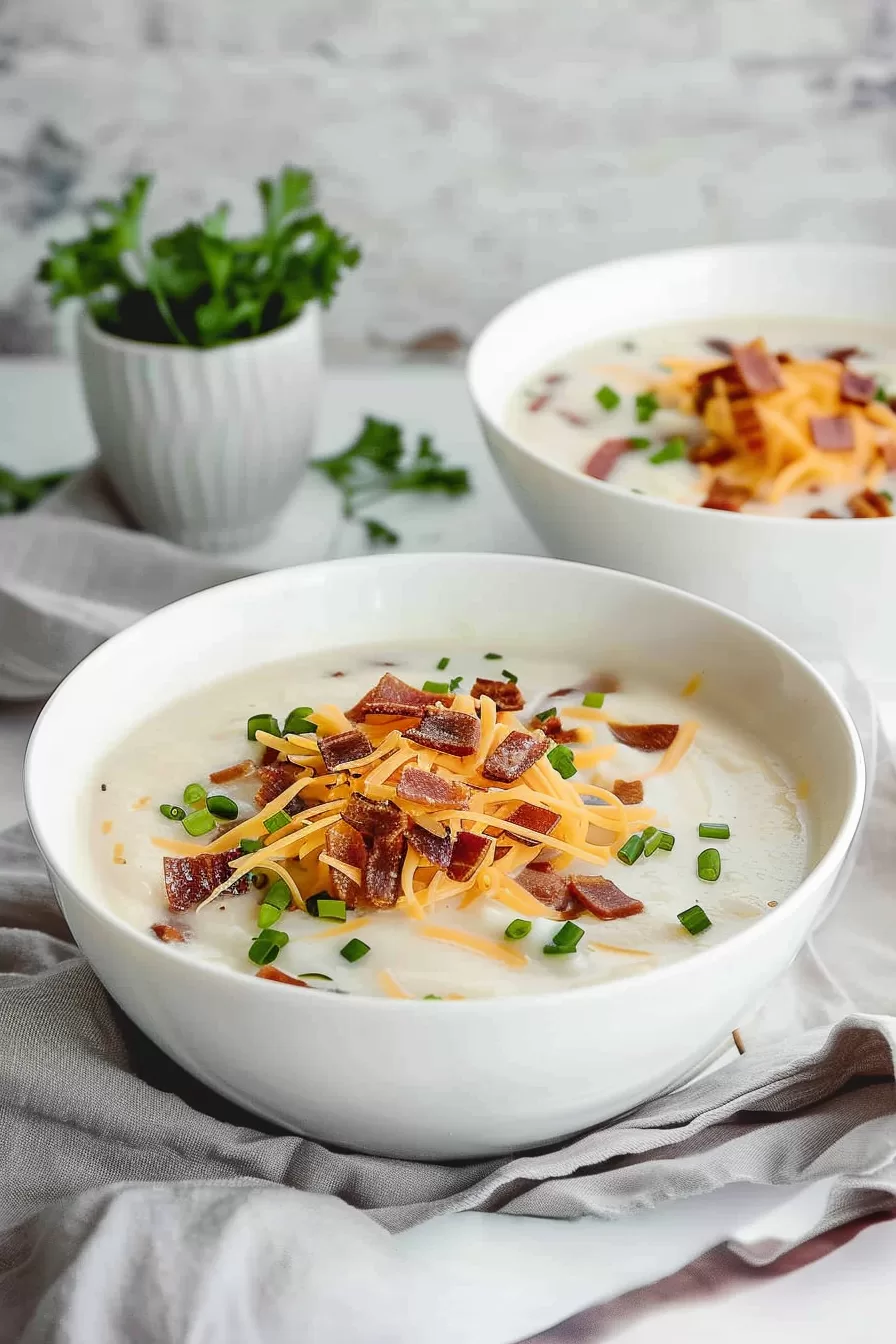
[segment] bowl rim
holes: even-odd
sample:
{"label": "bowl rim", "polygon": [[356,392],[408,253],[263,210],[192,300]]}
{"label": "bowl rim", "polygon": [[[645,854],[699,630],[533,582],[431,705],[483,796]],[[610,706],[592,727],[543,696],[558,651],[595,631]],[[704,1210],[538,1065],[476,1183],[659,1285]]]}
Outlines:
{"label": "bowl rim", "polygon": [[[776,636],[750,620],[701,597],[640,576],[581,563],[546,557],[469,552],[409,553],[375,557],[352,557],[263,571],[208,588],[161,607],[111,636],[87,655],[66,675],[44,705],[29,735],[23,769],[26,814],[43,861],[50,873],[59,875],[68,895],[125,941],[177,964],[186,975],[222,977],[250,993],[272,993],[284,987],[214,962],[188,959],[167,943],[149,937],[67,876],[65,865],[55,859],[53,840],[42,824],[40,804],[35,792],[34,759],[38,742],[73,680],[89,676],[92,666],[141,641],[168,618],[168,613],[222,600],[236,588],[245,593],[288,575],[310,581],[332,570],[414,568],[422,561],[471,565],[480,578],[484,564],[515,565],[525,568],[551,568],[599,574],[614,583],[650,589],[710,612],[714,620],[741,628],[785,657],[821,691],[851,748],[853,775],[851,798],[832,840],[815,865],[777,907],[782,914],[808,898],[818,885],[837,875],[854,840],[865,805],[867,774],[862,744],[850,714],[823,676],[804,658]],[[688,974],[690,957],[653,969],[646,974],[555,990],[548,994],[518,994],[451,1001],[452,1012],[509,1011],[547,998],[580,1001],[583,995],[600,997],[636,993],[638,988]],[[334,1012],[375,1011],[379,1012],[430,1011],[430,1004],[422,999],[401,1000],[362,994],[316,994],[315,1000],[327,997]],[[701,953],[701,957],[719,961],[766,935],[769,925],[760,920]]]}
{"label": "bowl rim", "polygon": [[[624,498],[636,507],[660,508],[693,516],[708,516],[697,506],[657,496],[635,493],[552,460],[525,443],[485,409],[478,388],[482,375],[479,366],[483,358],[482,349],[498,324],[519,313],[533,301],[564,285],[588,278],[599,272],[680,259],[759,257],[763,253],[785,258],[790,254],[816,257],[819,262],[844,264],[862,259],[890,264],[896,269],[896,247],[873,244],[851,244],[795,243],[779,240],[759,243],[742,242],[669,249],[614,258],[566,273],[528,291],[495,313],[478,333],[469,349],[464,367],[467,389],[477,415],[497,432],[514,450],[548,470],[614,499]],[[801,528],[818,521],[799,516],[720,511],[707,511],[735,522],[737,526],[781,529],[786,526]],[[845,524],[876,522],[893,525],[896,521],[894,516],[874,519],[838,518],[827,520]]]}

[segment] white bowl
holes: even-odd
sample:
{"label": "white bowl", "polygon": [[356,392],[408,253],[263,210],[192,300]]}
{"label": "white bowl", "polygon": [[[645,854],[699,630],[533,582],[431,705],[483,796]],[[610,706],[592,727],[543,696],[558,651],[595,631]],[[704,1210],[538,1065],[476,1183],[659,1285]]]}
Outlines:
{"label": "white bowl", "polygon": [[[416,1157],[461,1158],[536,1145],[623,1112],[688,1075],[719,1046],[799,949],[837,874],[857,825],[865,786],[861,746],[848,716],[816,671],[768,634],[708,603],[632,576],[550,560],[486,555],[425,555],[349,560],[257,575],[177,602],[110,639],[64,680],[39,718],[27,752],[25,780],[28,814],[70,928],[99,977],[128,1015],[173,1058],[219,1092],[292,1130],[367,1151]],[[797,774],[809,780],[813,868],[798,890],[774,912],[725,942],[644,976],[542,996],[432,1003],[301,992],[189,958],[128,924],[109,909],[86,851],[84,786],[107,751],[143,719],[179,696],[268,660],[373,641],[477,641],[489,646],[524,647],[528,636],[574,652],[584,650],[620,672],[651,669],[677,688],[700,669],[707,697],[775,745]]]}
{"label": "white bowl", "polygon": [[812,657],[847,657],[865,675],[891,676],[896,665],[896,623],[882,610],[884,581],[896,571],[896,519],[818,521],[704,510],[626,491],[549,461],[505,429],[507,402],[525,378],[574,348],[605,337],[680,321],[705,320],[710,335],[733,316],[818,318],[819,342],[825,342],[825,320],[851,319],[896,325],[896,249],[768,244],[702,248],[638,257],[595,266],[533,291],[495,317],[475,341],[468,362],[469,387],[487,442],[514,499],[553,554],[657,579],[714,600],[757,621]]}

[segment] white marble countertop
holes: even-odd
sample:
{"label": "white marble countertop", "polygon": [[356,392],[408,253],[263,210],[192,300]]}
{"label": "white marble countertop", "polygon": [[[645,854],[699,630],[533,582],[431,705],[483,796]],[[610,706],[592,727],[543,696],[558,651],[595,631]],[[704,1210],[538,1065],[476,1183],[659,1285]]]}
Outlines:
{"label": "white marble countertop", "polygon": [[[862,1344],[890,1341],[896,1292],[888,1266],[896,1249],[896,1223],[874,1225],[818,1262],[783,1275],[744,1273],[726,1286],[701,1284],[699,1273],[679,1291],[658,1287],[633,1310],[631,1297],[582,1317],[580,1328],[560,1327],[542,1338],[546,1344],[578,1344],[611,1337],[646,1344],[715,1339],[721,1328],[730,1344],[752,1344],[758,1331],[769,1344],[790,1344],[795,1328],[810,1323],[820,1344],[855,1335],[857,1298],[860,1291]],[[416,432],[430,430],[450,461],[471,467],[476,491],[458,502],[391,500],[374,512],[402,533],[404,549],[540,552],[542,548],[505,493],[484,450],[459,371],[406,367],[387,370],[336,370],[327,377],[316,451],[331,454],[351,442],[365,412],[393,420]],[[0,463],[29,474],[88,463],[93,450],[73,367],[60,359],[0,360]],[[291,503],[269,542],[240,558],[261,568],[356,553],[365,549],[362,529],[341,519],[335,491],[312,472]],[[499,1220],[497,1228],[518,1222],[520,1237],[509,1250],[506,1237],[490,1245],[482,1224],[480,1248],[484,1265],[509,1255],[516,1260],[560,1254],[569,1262],[568,1237],[574,1236],[582,1270],[576,1283],[566,1282],[568,1310],[581,1309],[598,1294],[606,1228],[583,1219],[579,1224],[523,1228],[530,1220]],[[20,777],[23,750],[38,705],[0,706],[0,829],[24,816]],[[642,1245],[643,1283],[671,1272],[680,1261],[672,1251],[679,1237],[668,1229],[648,1254],[649,1233]],[[755,1217],[755,1195],[736,1186],[726,1193],[726,1216],[704,1245]],[[519,1338],[496,1308],[494,1340]],[[698,1201],[688,1201],[694,1208],[682,1211],[680,1233],[692,1226]],[[543,1302],[541,1320],[547,1325],[563,1313]],[[542,1238],[535,1253],[523,1236]],[[694,1254],[702,1249],[700,1235],[695,1235]]]}

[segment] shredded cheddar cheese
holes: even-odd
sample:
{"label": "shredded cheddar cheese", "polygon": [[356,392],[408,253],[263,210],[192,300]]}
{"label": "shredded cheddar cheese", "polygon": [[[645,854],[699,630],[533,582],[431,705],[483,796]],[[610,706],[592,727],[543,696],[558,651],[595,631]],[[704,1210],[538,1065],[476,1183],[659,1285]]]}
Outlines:
{"label": "shredded cheddar cheese", "polygon": [[420,936],[455,945],[464,949],[502,963],[514,969],[523,969],[528,963],[528,957],[514,948],[502,945],[487,938],[460,929],[424,923],[418,929]]}

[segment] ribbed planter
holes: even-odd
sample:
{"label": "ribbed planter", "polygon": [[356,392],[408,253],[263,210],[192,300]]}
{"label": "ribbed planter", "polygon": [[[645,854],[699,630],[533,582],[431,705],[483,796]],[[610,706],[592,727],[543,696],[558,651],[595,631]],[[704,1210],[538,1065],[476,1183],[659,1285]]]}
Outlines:
{"label": "ribbed planter", "polygon": [[321,384],[321,348],[318,306],[310,304],[296,322],[267,335],[208,350],[140,343],[106,335],[84,311],[78,327],[78,348],[84,391],[103,466],[128,509],[145,529],[197,550],[212,551],[239,549],[260,540],[301,480],[310,450]]}

